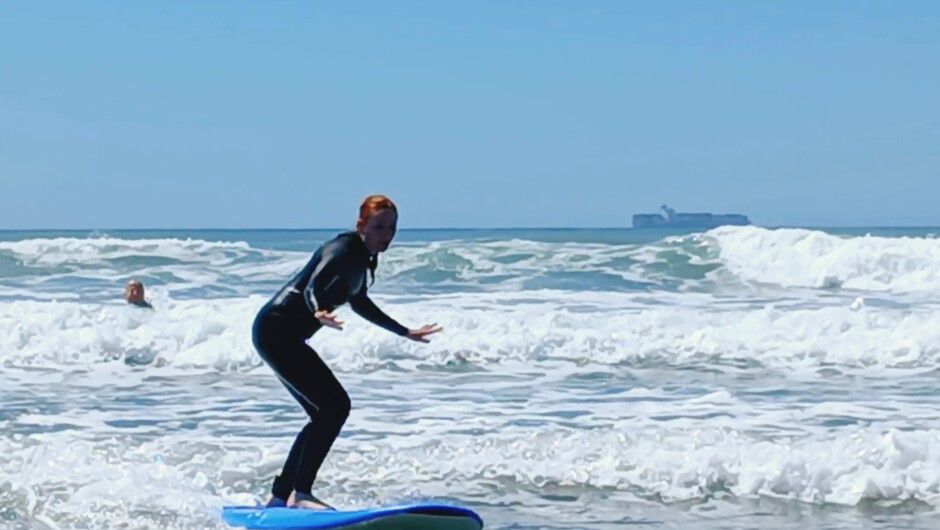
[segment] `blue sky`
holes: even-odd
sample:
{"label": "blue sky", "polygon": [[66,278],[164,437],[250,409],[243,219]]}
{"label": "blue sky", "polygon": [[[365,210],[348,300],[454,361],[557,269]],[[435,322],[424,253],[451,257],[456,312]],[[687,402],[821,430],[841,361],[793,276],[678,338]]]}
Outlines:
{"label": "blue sky", "polygon": [[764,225],[940,225],[940,2],[567,1],[381,2],[258,1],[52,2],[31,0],[0,2],[0,228],[286,228],[350,226],[362,196],[383,191],[399,203],[402,227],[628,227],[632,213],[655,210],[664,202],[681,211],[742,212]]}

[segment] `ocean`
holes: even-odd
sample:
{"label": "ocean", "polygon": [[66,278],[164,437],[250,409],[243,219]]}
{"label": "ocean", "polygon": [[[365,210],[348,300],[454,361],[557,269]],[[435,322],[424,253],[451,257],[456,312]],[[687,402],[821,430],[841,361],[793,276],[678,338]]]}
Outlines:
{"label": "ocean", "polygon": [[[744,529],[939,528],[940,522],[940,296],[940,229],[822,229],[727,227],[696,233],[671,233],[653,230],[403,230],[380,262],[371,296],[389,314],[411,328],[435,321],[445,328],[428,345],[405,340],[367,323],[344,307],[336,313],[348,323],[343,331],[323,329],[310,341],[344,384],[353,402],[353,412],[321,472],[313,493],[334,505],[353,507],[424,500],[462,503],[480,513],[489,529],[597,530],[621,528]],[[166,231],[0,232],[0,527],[15,529],[222,529],[221,506],[261,502],[305,418],[302,411],[252,349],[249,327],[258,309],[334,230],[172,230]],[[122,288],[131,277],[144,281],[154,312],[123,303]]]}

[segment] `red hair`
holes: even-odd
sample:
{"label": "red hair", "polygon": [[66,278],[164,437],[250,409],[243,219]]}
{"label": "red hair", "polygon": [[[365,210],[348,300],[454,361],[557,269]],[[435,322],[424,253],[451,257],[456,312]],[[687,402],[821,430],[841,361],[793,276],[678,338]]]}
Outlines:
{"label": "red hair", "polygon": [[359,212],[359,217],[357,221],[357,229],[361,228],[371,217],[380,211],[389,209],[393,211],[397,214],[397,207],[387,196],[379,194],[374,194],[366,197],[360,207]]}
{"label": "red hair", "polygon": [[[360,207],[358,219],[356,225],[357,230],[360,230],[371,217],[377,213],[384,210],[392,210],[397,214],[397,208],[393,201],[386,196],[379,194],[374,194],[366,197]],[[378,255],[371,255],[369,261],[368,268],[371,276],[372,284],[375,280],[375,273],[378,263]]]}

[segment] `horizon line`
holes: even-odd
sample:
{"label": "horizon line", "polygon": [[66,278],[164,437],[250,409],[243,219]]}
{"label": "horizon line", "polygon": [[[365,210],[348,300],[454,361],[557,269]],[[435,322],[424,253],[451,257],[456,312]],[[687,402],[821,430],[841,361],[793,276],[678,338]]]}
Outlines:
{"label": "horizon line", "polygon": [[[0,233],[19,232],[85,232],[108,231],[137,232],[160,231],[268,231],[298,232],[303,231],[352,231],[353,227],[305,227],[297,228],[275,227],[202,227],[170,228],[164,227],[130,228],[108,227],[110,228],[0,228]],[[494,227],[416,227],[400,228],[397,232],[418,231],[476,231],[487,230],[500,231],[523,230],[613,230],[659,231],[704,230],[734,225],[723,225],[706,229],[690,227],[650,227],[636,228],[629,226],[516,226]],[[801,228],[806,229],[929,229],[933,228],[940,229],[940,225],[802,225],[795,224],[763,225],[754,223],[746,226],[769,229]]]}

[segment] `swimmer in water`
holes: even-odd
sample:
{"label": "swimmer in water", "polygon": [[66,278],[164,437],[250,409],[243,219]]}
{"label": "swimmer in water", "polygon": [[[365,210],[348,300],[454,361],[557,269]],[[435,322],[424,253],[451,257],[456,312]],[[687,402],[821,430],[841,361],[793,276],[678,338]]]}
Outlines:
{"label": "swimmer in water", "polygon": [[127,303],[139,307],[153,309],[152,305],[145,300],[145,290],[143,284],[137,280],[131,280],[127,282],[124,291],[124,297]]}

